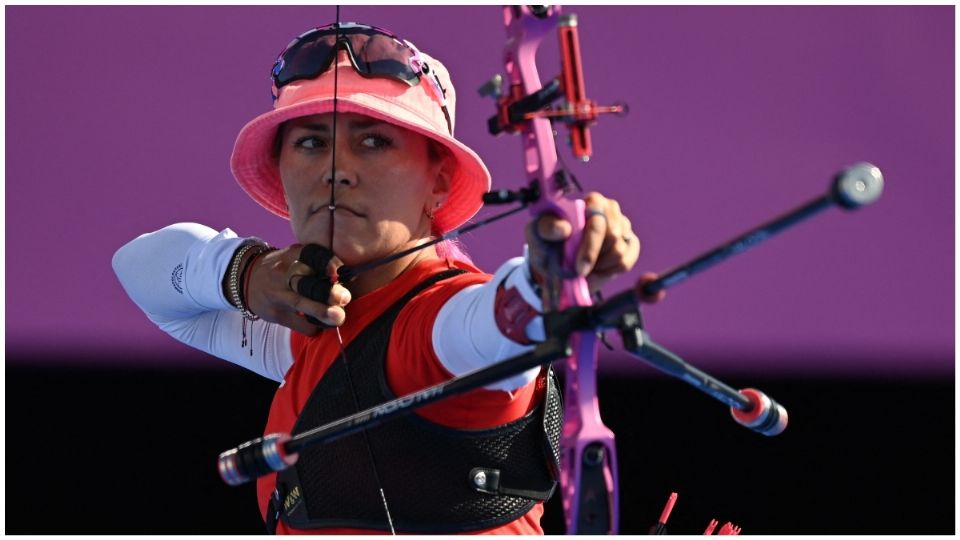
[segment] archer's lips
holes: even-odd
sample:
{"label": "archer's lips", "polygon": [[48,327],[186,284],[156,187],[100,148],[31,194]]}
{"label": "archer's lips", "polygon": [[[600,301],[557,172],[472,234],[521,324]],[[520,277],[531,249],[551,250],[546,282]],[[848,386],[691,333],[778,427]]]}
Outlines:
{"label": "archer's lips", "polygon": [[[365,217],[365,215],[358,211],[354,208],[348,205],[337,202],[335,205],[334,212],[342,212],[353,215],[359,217]],[[330,211],[330,205],[323,205],[312,210],[311,213],[315,213],[323,211]]]}

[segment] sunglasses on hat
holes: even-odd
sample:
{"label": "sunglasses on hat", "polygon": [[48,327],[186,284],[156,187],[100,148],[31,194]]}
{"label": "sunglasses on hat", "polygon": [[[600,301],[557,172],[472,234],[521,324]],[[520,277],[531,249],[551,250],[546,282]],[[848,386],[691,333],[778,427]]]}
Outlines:
{"label": "sunglasses on hat", "polygon": [[448,130],[452,133],[452,125],[446,102],[445,91],[437,75],[431,69],[418,50],[410,43],[385,30],[359,23],[343,22],[312,29],[295,38],[278,57],[271,72],[274,85],[273,96],[276,100],[281,87],[298,80],[312,79],[327,71],[333,63],[340,49],[345,50],[354,68],[361,76],[393,79],[413,87],[425,80],[440,104],[447,120]]}

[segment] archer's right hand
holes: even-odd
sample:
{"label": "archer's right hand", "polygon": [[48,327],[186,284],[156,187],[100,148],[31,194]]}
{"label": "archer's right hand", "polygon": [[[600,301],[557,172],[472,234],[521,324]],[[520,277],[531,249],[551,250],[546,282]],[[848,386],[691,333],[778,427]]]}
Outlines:
{"label": "archer's right hand", "polygon": [[[294,244],[288,247],[263,254],[254,263],[247,276],[245,300],[250,310],[266,321],[279,324],[306,335],[315,335],[320,328],[309,322],[305,316],[309,315],[325,324],[332,326],[342,326],[346,316],[344,308],[351,300],[351,293],[336,281],[338,268],[344,264],[333,255],[321,273],[299,259],[303,245]],[[312,299],[302,295],[297,290],[303,279],[311,280],[324,279],[333,284],[326,299]]]}

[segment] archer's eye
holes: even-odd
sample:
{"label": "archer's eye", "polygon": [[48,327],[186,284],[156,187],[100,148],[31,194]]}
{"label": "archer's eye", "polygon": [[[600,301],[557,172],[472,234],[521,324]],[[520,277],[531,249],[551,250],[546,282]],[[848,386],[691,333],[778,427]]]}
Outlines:
{"label": "archer's eye", "polygon": [[378,133],[372,133],[362,136],[361,145],[367,148],[374,149],[380,149],[392,146],[393,140],[388,137]]}
{"label": "archer's eye", "polygon": [[295,141],[295,147],[311,150],[323,148],[324,144],[323,142],[319,137],[313,136],[306,136],[300,138]]}

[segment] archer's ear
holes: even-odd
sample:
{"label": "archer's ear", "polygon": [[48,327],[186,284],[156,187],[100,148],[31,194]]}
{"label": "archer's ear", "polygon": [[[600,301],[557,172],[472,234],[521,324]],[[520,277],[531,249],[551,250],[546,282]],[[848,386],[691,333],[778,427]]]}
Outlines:
{"label": "archer's ear", "polygon": [[432,193],[441,201],[445,200],[450,191],[453,173],[455,169],[455,160],[450,156],[444,156],[437,164],[435,171],[435,181]]}

